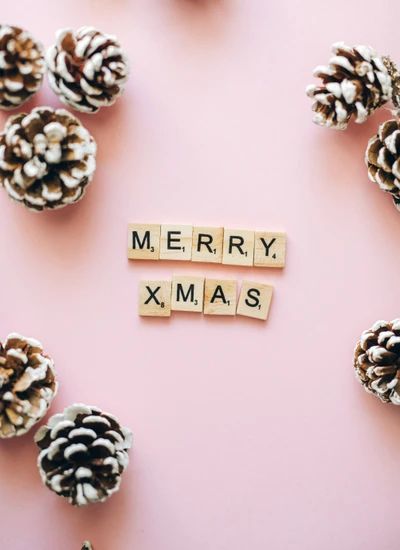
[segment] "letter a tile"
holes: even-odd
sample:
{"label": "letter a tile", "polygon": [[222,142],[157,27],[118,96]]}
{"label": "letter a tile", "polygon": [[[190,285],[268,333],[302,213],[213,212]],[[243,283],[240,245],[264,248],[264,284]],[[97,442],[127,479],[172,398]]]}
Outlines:
{"label": "letter a tile", "polygon": [[139,316],[168,317],[171,315],[171,281],[161,281],[143,280],[140,282],[139,293]]}
{"label": "letter a tile", "polygon": [[204,299],[204,314],[209,315],[235,315],[236,311],[237,293],[237,280],[206,279]]}
{"label": "letter a tile", "polygon": [[194,276],[190,276],[174,275],[172,282],[172,311],[202,312],[203,308],[204,286],[204,277]]}
{"label": "letter a tile", "polygon": [[127,255],[129,259],[152,260],[158,260],[160,253],[160,225],[148,224],[140,224],[132,223],[128,225],[128,246]]}
{"label": "letter a tile", "polygon": [[266,320],[268,316],[274,288],[273,286],[268,285],[256,282],[243,281],[237,309],[237,314],[262,320]]}

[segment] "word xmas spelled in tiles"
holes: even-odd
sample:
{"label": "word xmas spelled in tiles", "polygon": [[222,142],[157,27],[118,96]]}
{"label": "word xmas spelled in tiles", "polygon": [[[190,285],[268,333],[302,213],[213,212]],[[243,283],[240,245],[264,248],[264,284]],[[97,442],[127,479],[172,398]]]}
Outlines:
{"label": "word xmas spelled in tiles", "polygon": [[267,319],[273,293],[273,287],[262,283],[247,281],[243,281],[239,298],[237,300],[237,280],[210,279],[197,276],[174,275],[172,281],[144,280],[140,281],[139,298],[139,315],[155,317],[171,317],[171,311],[202,312],[206,315],[240,315],[263,320]]}
{"label": "word xmas spelled in tiles", "polygon": [[128,227],[128,258],[138,260],[175,260],[214,263],[220,263],[228,265],[283,268],[285,264],[286,246],[286,234],[275,232],[227,229],[222,227],[198,227],[189,225],[147,224],[130,223]]}

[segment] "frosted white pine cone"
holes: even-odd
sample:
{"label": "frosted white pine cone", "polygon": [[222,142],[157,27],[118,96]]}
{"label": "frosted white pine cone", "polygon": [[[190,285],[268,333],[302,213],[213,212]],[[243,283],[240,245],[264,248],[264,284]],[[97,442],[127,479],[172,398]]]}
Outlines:
{"label": "frosted white pine cone", "polygon": [[12,333],[7,338],[4,343],[0,343],[0,438],[7,438],[23,435],[42,419],[56,394],[58,385],[55,379],[54,363],[51,358],[43,353],[43,348],[40,342],[31,338],[27,338],[16,333]]}
{"label": "frosted white pine cone", "polygon": [[392,96],[392,84],[390,75],[382,57],[373,50],[370,46],[362,45],[350,47],[342,42],[338,42],[331,47],[334,55],[330,60],[328,66],[318,66],[314,71],[313,75],[323,80],[320,85],[309,85],[306,90],[309,97],[313,99],[314,122],[319,125],[343,130],[347,128],[350,119],[352,115],[357,123],[363,123],[370,114],[390,100]]}
{"label": "frosted white pine cone", "polygon": [[15,109],[30,99],[37,91],[41,86],[45,70],[45,65],[44,52],[41,44],[35,40],[29,32],[18,27],[11,26],[4,24],[0,24],[0,108],[6,110]]}
{"label": "frosted white pine cone", "polygon": [[96,166],[95,158],[96,152],[96,141],[76,117],[64,109],[55,110],[50,107],[37,107],[30,114],[22,113],[11,116],[7,122],[4,130],[0,135],[0,185],[4,186],[9,196],[14,202],[21,203],[29,209],[36,211],[61,208],[78,201],[83,197],[87,186],[93,178]]}
{"label": "frosted white pine cone", "polygon": [[121,426],[114,416],[95,407],[81,404],[75,404],[66,408],[63,413],[52,416],[46,426],[41,427],[35,435],[35,441],[41,450],[38,459],[38,465],[42,479],[46,486],[61,496],[68,499],[72,505],[83,506],[91,503],[104,501],[119,489],[122,474],[129,464],[128,452],[132,443],[132,435],[129,429]]}
{"label": "frosted white pine cone", "polygon": [[129,62],[116,37],[101,32],[92,27],[82,27],[75,35],[71,29],[61,29],[56,34],[56,42],[47,52],[48,75],[50,86],[64,104],[74,109],[87,113],[95,113],[102,107],[112,105],[123,92],[129,73]]}

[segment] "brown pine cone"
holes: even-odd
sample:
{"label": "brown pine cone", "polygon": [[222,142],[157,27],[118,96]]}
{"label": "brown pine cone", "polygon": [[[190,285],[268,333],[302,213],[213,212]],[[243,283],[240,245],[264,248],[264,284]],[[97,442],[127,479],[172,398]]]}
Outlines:
{"label": "brown pine cone", "polygon": [[377,321],[372,328],[364,331],[355,349],[354,366],[357,378],[364,387],[366,391],[375,395],[380,398],[382,402],[400,405],[400,319],[396,319],[389,323],[385,321]]}
{"label": "brown pine cone", "polygon": [[104,34],[92,27],[81,27],[74,36],[72,29],[63,29],[58,31],[56,35],[56,44],[49,49],[47,54],[48,76],[51,87],[63,103],[76,110],[88,113],[96,113],[100,107],[112,105],[123,92],[129,73],[129,63],[127,58],[115,36]]}
{"label": "brown pine cone", "polygon": [[20,28],[6,25],[0,23],[0,108],[7,110],[17,108],[31,98],[41,86],[45,70],[45,62],[43,49],[41,44],[34,39],[30,33]]}
{"label": "brown pine cone", "polygon": [[392,95],[392,84],[388,71],[381,57],[371,47],[362,45],[352,48],[339,41],[331,47],[334,55],[330,60],[328,67],[318,66],[314,71],[314,76],[321,78],[323,83],[319,86],[313,85],[307,86],[307,95],[315,100],[312,107],[314,114],[314,122],[319,125],[343,130],[347,128],[350,119],[353,114],[356,123],[363,123],[368,116],[391,99]]}
{"label": "brown pine cone", "polygon": [[369,140],[366,152],[365,159],[368,169],[368,175],[370,180],[377,183],[382,190],[391,194],[396,208],[400,210],[400,122],[394,119],[385,122],[380,125],[377,135]]}
{"label": "brown pine cone", "polygon": [[96,144],[93,138],[76,117],[63,109],[54,110],[49,107],[41,107],[33,110],[30,114],[22,113],[11,116],[6,124],[4,132],[0,134],[0,182],[5,188],[10,198],[15,202],[24,204],[29,210],[40,211],[47,209],[58,209],[78,201],[83,197],[86,187],[93,178],[95,167]]}
{"label": "brown pine cone", "polygon": [[71,504],[81,506],[94,502],[101,502],[105,500],[119,489],[122,474],[129,464],[128,452],[132,443],[132,435],[129,429],[122,427],[115,417],[95,407],[89,407],[82,404],[74,404],[64,410],[63,414],[57,414],[50,418],[47,425],[40,428],[35,436],[35,441],[41,450],[38,459],[38,466],[44,483],[57,494],[68,499]]}
{"label": "brown pine cone", "polygon": [[42,419],[56,394],[58,385],[55,379],[54,363],[50,357],[43,354],[42,345],[36,340],[14,333],[9,335],[4,343],[0,345],[0,438],[8,438],[25,434],[32,426]]}

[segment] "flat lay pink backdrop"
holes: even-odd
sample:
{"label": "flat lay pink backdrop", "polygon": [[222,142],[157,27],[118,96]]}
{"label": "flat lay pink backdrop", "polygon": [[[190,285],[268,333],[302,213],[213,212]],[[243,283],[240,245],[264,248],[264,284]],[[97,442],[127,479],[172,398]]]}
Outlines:
{"label": "flat lay pink backdrop", "polygon": [[[374,2],[270,2],[260,0],[2,0],[1,21],[26,27],[48,48],[58,28],[91,25],[118,36],[131,60],[132,74],[125,94],[114,107],[81,119],[98,141],[98,170],[83,202],[60,211],[36,215],[11,202],[0,189],[0,340],[13,330],[40,340],[55,360],[61,389],[50,411],[55,414],[73,401],[96,405],[114,414],[133,431],[135,441],[120,492],[104,504],[77,510],[42,486],[36,466],[37,451],[31,433],[19,439],[0,442],[0,549],[79,550],[83,539],[91,539],[95,550],[354,550],[398,549],[398,511],[400,504],[400,407],[386,406],[364,392],[355,379],[352,367],[353,348],[362,330],[381,318],[388,320],[400,316],[400,216],[387,196],[367,179],[363,157],[367,142],[390,112],[384,109],[360,127],[352,124],[348,132],[335,132],[313,126],[309,100],[304,91],[315,65],[327,63],[332,42],[367,43],[399,60],[398,1]],[[283,270],[219,266],[173,262],[129,262],[126,258],[126,230],[128,221],[185,223],[288,232],[287,267]],[[268,323],[242,318],[208,318],[195,314],[174,314],[170,320],[140,319],[137,314],[139,278],[170,279],[174,273],[258,280],[276,285]],[[46,84],[25,110],[41,104],[61,105]],[[1,127],[8,114],[0,114]]]}

